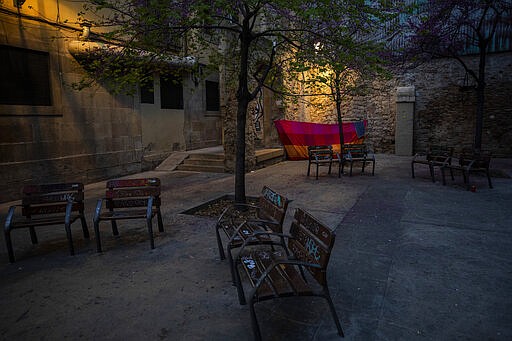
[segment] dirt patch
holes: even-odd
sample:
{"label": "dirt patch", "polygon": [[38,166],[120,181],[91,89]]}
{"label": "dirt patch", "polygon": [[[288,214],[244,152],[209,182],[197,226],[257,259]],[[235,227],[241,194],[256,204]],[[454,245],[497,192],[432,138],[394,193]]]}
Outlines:
{"label": "dirt patch", "polygon": [[[183,214],[194,215],[208,217],[216,218],[220,216],[223,211],[234,204],[234,196],[228,195],[223,196],[207,202],[195,207],[185,211],[181,213]],[[259,199],[255,197],[247,197],[247,204],[257,205]]]}

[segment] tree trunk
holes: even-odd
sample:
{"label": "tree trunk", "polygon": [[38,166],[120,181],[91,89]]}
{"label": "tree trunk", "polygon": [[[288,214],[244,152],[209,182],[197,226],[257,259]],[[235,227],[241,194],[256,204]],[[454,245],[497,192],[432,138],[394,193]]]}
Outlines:
{"label": "tree trunk", "polygon": [[340,88],[341,84],[340,75],[336,72],[335,79],[335,97],[336,107],[337,117],[339,128],[340,150],[340,157],[344,156],[343,155],[344,138],[342,122],[341,105],[341,90]]}
{"label": "tree trunk", "polygon": [[236,137],[235,183],[235,203],[242,204],[246,202],[245,183],[245,160],[246,136],[245,136],[248,106],[250,101],[250,93],[248,89],[248,64],[250,40],[248,32],[249,28],[244,26],[240,38],[240,47],[241,51],[240,60],[240,67],[238,81],[238,86],[236,98],[238,103],[237,110]]}
{"label": "tree trunk", "polygon": [[484,111],[485,95],[485,85],[486,87],[485,79],[486,57],[486,52],[487,44],[482,44],[481,43],[479,57],[480,55],[477,85],[476,93],[477,97],[477,105],[475,119],[475,129],[473,149],[477,153],[481,152],[482,142],[483,120]]}

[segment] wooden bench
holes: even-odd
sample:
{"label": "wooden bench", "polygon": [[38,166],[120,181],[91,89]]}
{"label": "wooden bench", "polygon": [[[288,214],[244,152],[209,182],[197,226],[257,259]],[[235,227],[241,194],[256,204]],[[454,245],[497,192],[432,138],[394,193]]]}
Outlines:
{"label": "wooden bench", "polygon": [[[154,249],[154,242],[152,220],[155,215],[157,216],[158,228],[160,232],[164,232],[162,217],[160,208],[161,204],[160,194],[161,190],[160,179],[156,178],[145,178],[141,179],[110,180],[106,184],[107,189],[105,198],[98,200],[93,221],[97,244],[97,251],[102,252],[99,227],[99,223],[104,220],[111,221],[113,235],[118,236],[117,220],[136,219],[146,219],[151,249]],[[105,202],[106,211],[102,211],[103,206],[103,202]]]}
{"label": "wooden bench", "polygon": [[260,341],[261,335],[254,308],[254,303],[282,297],[299,296],[318,296],[326,298],[339,335],[343,337],[343,331],[330,295],[327,283],[327,267],[335,239],[335,233],[304,210],[296,209],[294,216],[294,220],[291,225],[289,235],[285,235],[287,242],[287,249],[281,250],[266,250],[261,247],[246,248],[251,240],[246,240],[236,261],[236,282],[240,303],[245,305],[246,301],[239,269],[242,268],[248,280],[246,284],[251,288],[248,298],[252,326],[255,338]]}
{"label": "wooden bench", "polygon": [[415,154],[411,162],[411,166],[412,178],[415,178],[415,165],[417,164],[424,165],[428,166],[432,182],[435,182],[435,178],[434,167],[441,167],[446,164],[450,165],[452,161],[453,153],[453,148],[450,147],[433,145],[428,148],[426,152],[420,152]]}
{"label": "wooden bench", "polygon": [[[287,209],[289,202],[287,198],[266,186],[264,186],[258,200],[257,205],[247,204],[235,204],[230,206],[225,209],[218,219],[216,225],[216,235],[219,253],[221,259],[226,259],[220,231],[222,230],[228,239],[226,246],[233,281],[234,283],[234,265],[232,253],[232,249],[241,247],[246,240],[250,238],[250,244],[276,244],[275,240],[267,235],[259,235],[255,238],[251,238],[257,232],[271,232],[282,233],[282,228]],[[278,243],[284,245],[284,240],[280,239]]]}
{"label": "wooden bench", "polygon": [[328,174],[331,174],[331,170],[333,161],[333,150],[331,145],[318,145],[316,146],[308,146],[308,167],[307,176],[311,175],[310,174],[310,169],[312,164],[316,164],[316,179],[318,179],[319,166],[328,166]]}
{"label": "wooden bench", "polygon": [[[6,243],[10,262],[15,262],[13,247],[10,232],[15,229],[29,228],[32,243],[37,245],[38,241],[34,227],[54,225],[64,225],[69,246],[70,254],[74,256],[74,250],[71,229],[71,224],[80,218],[84,237],[88,239],[89,235],[84,213],[84,187],[82,183],[72,182],[74,183],[59,183],[53,184],[31,185],[24,186],[22,190],[22,198],[21,205],[11,206],[8,211],[4,229]],[[21,216],[15,215],[16,207],[21,207]]]}
{"label": "wooden bench", "polygon": [[343,154],[341,155],[337,153],[339,163],[338,176],[339,178],[343,174],[345,163],[350,164],[350,168],[349,175],[352,176],[353,164],[358,162],[362,164],[362,173],[364,173],[366,165],[372,163],[372,175],[374,175],[375,167],[375,155],[371,152],[370,152],[365,144],[345,144],[343,147]]}
{"label": "wooden bench", "polygon": [[454,180],[453,170],[460,171],[463,176],[463,180],[468,190],[471,188],[469,177],[471,173],[484,173],[487,177],[489,188],[493,188],[490,175],[490,165],[491,157],[490,153],[481,153],[477,154],[473,153],[463,152],[459,157],[457,163],[444,164],[441,168],[443,183],[443,185],[446,185],[445,174],[445,170],[450,170],[452,180]]}

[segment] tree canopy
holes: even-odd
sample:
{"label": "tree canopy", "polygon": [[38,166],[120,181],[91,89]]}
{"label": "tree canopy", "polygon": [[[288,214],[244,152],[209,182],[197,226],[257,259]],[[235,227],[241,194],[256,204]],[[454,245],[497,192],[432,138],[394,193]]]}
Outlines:
{"label": "tree canopy", "polygon": [[[212,56],[227,51],[218,47],[232,46],[236,52],[231,55],[236,76],[236,98],[237,102],[236,133],[235,202],[245,202],[245,131],[249,104],[256,96],[263,86],[272,87],[273,82],[282,70],[280,62],[285,58],[296,57],[297,63],[316,65],[321,68],[329,67],[339,71],[349,68],[361,70],[373,68],[377,59],[375,46],[369,42],[374,37],[377,22],[382,23],[389,2],[382,0],[315,0],[311,1],[293,0],[133,0],[129,1],[107,0],[88,0],[81,17],[85,23],[104,29],[103,39],[122,47],[96,61],[90,68],[94,79],[109,79],[109,84],[124,88],[148,78],[148,65],[157,66],[171,54],[178,54],[182,57],[207,55]],[[320,51],[313,46],[319,43],[322,47]]]}
{"label": "tree canopy", "polygon": [[[404,54],[406,61],[414,65],[437,58],[452,58],[457,61],[476,84],[477,105],[473,148],[476,152],[480,151],[482,144],[482,134],[485,98],[486,74],[487,55],[491,50],[510,49],[512,37],[512,1],[508,0],[427,0],[418,2],[415,15],[410,16],[406,22]],[[472,67],[463,56],[477,53],[479,61],[476,67]]]}

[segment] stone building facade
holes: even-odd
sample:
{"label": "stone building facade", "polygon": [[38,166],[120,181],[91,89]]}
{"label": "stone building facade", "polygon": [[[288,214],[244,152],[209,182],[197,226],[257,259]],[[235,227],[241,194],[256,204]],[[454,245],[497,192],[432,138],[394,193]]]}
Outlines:
{"label": "stone building facade", "polygon": [[163,86],[163,79],[155,74],[151,96],[141,96],[141,91],[133,95],[112,95],[100,84],[77,92],[70,85],[79,81],[84,77],[84,65],[79,63],[72,52],[89,41],[75,18],[82,7],[79,2],[25,0],[16,8],[11,0],[0,2],[0,76],[0,172],[2,181],[0,185],[0,203],[18,198],[22,185],[30,183],[44,183],[70,181],[92,182],[138,172],[142,170],[152,168],[172,152],[220,145],[222,121],[219,108],[207,106],[208,89],[216,89],[218,98],[218,75],[212,74],[204,79],[198,79],[186,72],[182,73],[181,86],[182,99],[178,106],[164,104],[171,96],[172,86]]}

